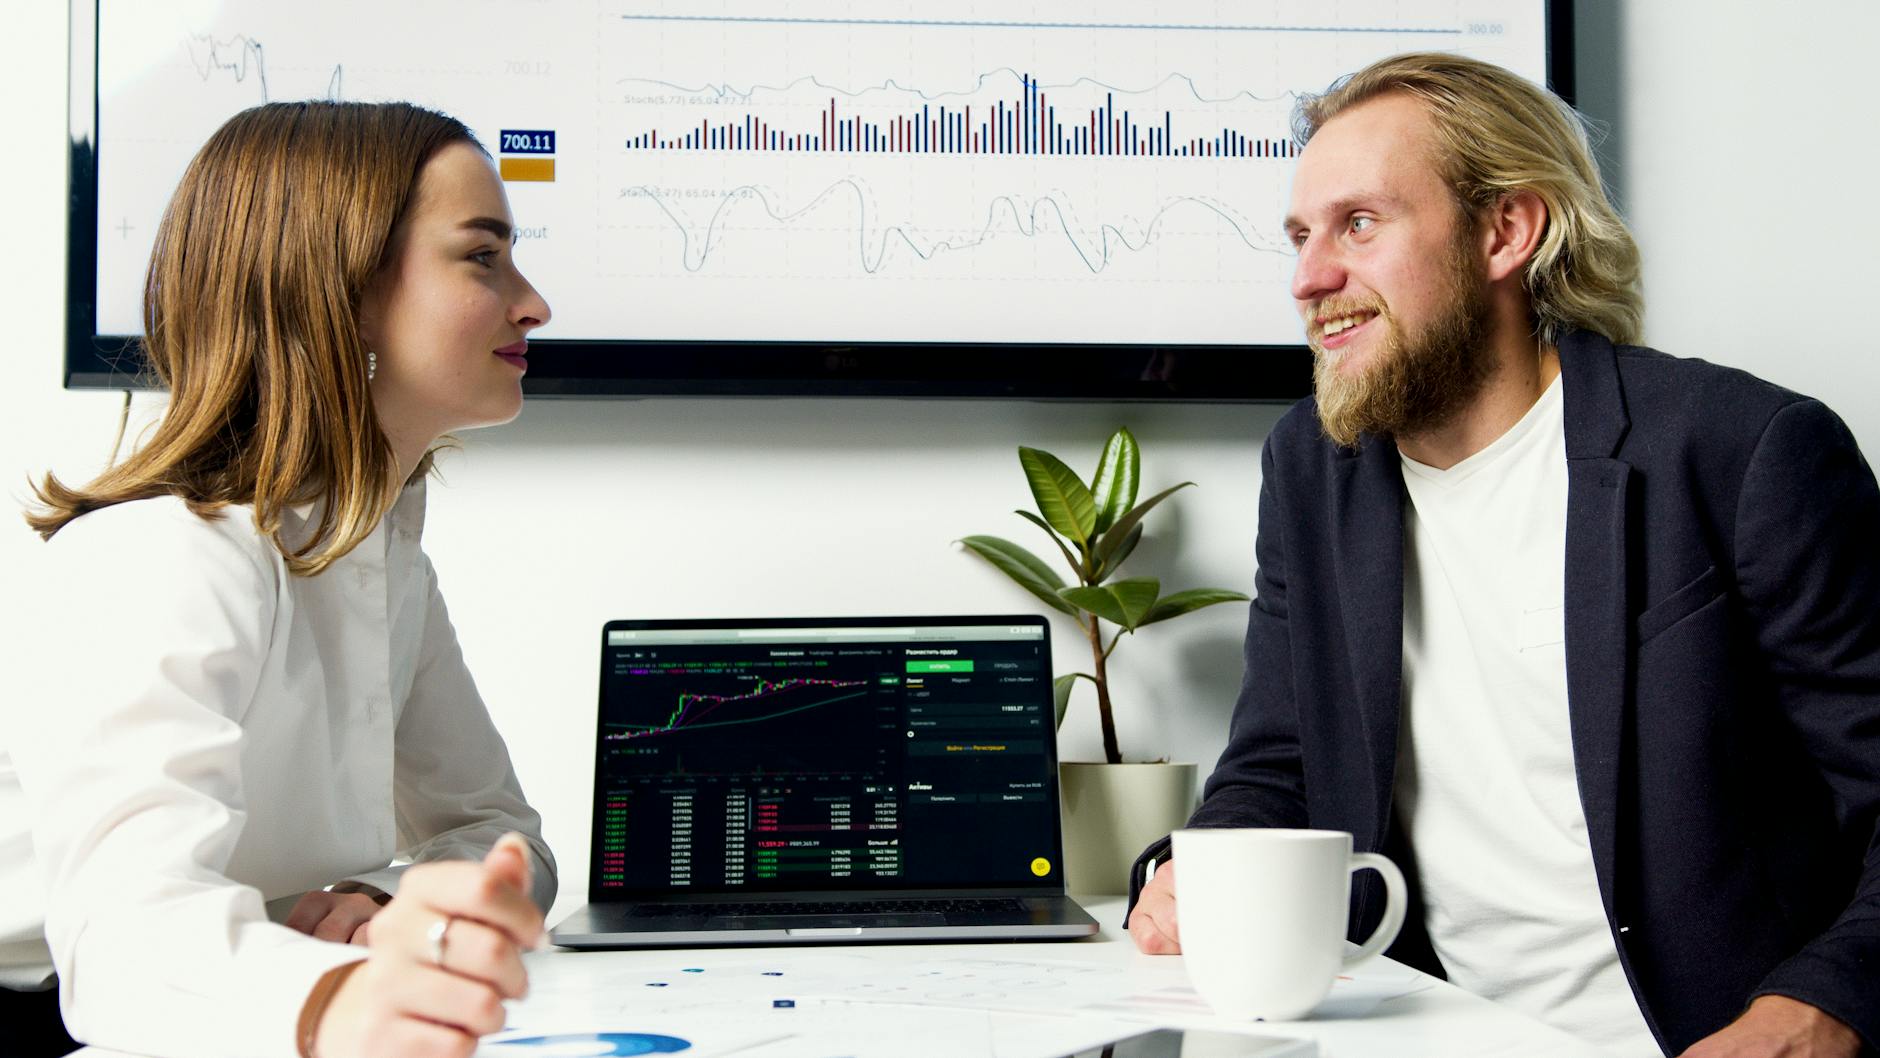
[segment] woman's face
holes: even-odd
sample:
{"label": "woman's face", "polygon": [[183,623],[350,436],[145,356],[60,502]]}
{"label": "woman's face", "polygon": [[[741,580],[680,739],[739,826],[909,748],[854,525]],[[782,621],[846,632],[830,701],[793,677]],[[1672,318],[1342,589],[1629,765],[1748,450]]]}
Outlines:
{"label": "woman's face", "polygon": [[422,169],[412,204],[395,229],[387,262],[362,301],[360,325],[362,337],[378,359],[370,391],[380,423],[407,471],[438,436],[453,430],[508,422],[520,412],[527,334],[549,320],[550,308],[517,268],[513,257],[514,224],[503,187],[488,157],[471,144],[459,142],[440,149]]}

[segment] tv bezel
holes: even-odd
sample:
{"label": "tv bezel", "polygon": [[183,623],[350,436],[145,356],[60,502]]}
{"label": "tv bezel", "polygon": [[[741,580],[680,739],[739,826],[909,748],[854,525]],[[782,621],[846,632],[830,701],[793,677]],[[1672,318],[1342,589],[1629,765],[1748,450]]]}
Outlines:
{"label": "tv bezel", "polygon": [[[1304,345],[795,342],[747,342],[543,339],[532,341],[524,393],[536,398],[781,397],[1005,398],[1026,400],[1291,403],[1311,392],[1310,353]],[[138,337],[96,333],[98,123],[96,78],[98,0],[71,0],[66,330],[62,381],[66,389],[124,390],[153,388],[139,365]],[[1572,0],[1545,0],[1548,81],[1552,89],[1570,102],[1575,98]]]}

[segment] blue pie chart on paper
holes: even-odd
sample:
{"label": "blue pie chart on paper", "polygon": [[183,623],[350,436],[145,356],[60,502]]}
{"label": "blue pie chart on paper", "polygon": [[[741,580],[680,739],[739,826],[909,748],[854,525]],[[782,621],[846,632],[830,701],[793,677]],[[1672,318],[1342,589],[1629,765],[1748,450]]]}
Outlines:
{"label": "blue pie chart on paper", "polygon": [[487,1050],[503,1055],[513,1049],[534,1056],[555,1056],[569,1058],[596,1056],[631,1056],[674,1053],[690,1049],[691,1041],[664,1035],[621,1032],[601,1032],[545,1035],[492,1041],[486,1045]]}

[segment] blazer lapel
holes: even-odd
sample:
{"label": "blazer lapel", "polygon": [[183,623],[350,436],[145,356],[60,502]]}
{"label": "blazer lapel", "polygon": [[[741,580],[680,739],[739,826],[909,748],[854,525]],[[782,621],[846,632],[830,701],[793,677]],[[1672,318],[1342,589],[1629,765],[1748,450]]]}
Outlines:
{"label": "blazer lapel", "polygon": [[1375,829],[1370,839],[1380,845],[1387,830],[1401,712],[1403,571],[1402,477],[1394,444],[1368,437],[1357,454],[1338,454],[1330,523],[1335,526],[1334,561],[1352,671],[1372,769]]}
{"label": "blazer lapel", "polygon": [[1615,912],[1614,881],[1626,699],[1630,678],[1627,540],[1631,467],[1614,455],[1629,426],[1613,348],[1604,338],[1575,332],[1564,337],[1560,345],[1569,490],[1565,563],[1565,648],[1571,732],[1578,785],[1603,902],[1610,918]]}

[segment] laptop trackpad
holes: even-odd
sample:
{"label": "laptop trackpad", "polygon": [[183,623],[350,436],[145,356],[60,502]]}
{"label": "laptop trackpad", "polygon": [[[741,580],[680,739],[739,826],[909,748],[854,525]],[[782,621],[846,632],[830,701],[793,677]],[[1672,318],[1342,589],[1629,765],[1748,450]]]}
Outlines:
{"label": "laptop trackpad", "polygon": [[807,930],[828,931],[825,935],[835,936],[861,929],[920,927],[946,925],[946,916],[938,913],[900,914],[797,915],[716,917],[707,920],[707,929],[742,930],[786,930],[796,933]]}

